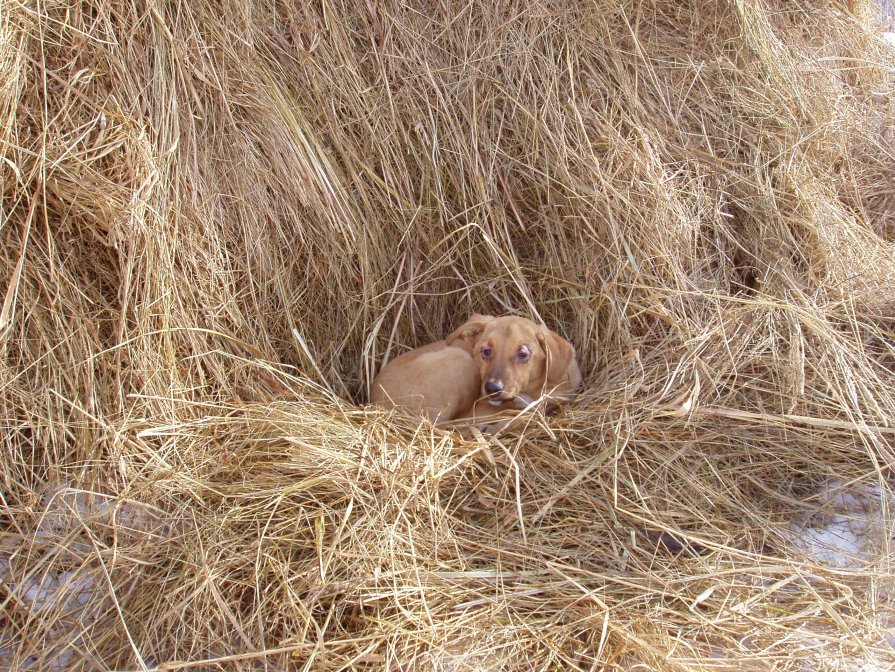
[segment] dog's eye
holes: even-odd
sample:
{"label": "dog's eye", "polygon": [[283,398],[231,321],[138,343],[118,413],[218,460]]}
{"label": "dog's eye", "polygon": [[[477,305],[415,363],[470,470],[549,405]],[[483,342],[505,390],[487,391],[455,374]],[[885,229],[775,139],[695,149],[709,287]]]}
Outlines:
{"label": "dog's eye", "polygon": [[492,353],[492,349],[490,347],[486,346],[481,349],[481,357],[486,360],[491,358]]}
{"label": "dog's eye", "polygon": [[523,348],[516,354],[516,359],[521,363],[527,362],[530,358],[530,352],[527,348]]}

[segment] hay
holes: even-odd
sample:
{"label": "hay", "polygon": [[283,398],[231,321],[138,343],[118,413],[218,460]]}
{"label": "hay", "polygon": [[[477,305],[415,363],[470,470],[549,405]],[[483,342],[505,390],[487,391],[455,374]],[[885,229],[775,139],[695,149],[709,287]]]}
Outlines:
{"label": "hay", "polygon": [[[893,56],[863,3],[678,2],[552,3],[150,3],[0,3],[0,353],[0,415],[3,431],[0,666],[12,669],[883,670],[895,660],[891,539],[895,418]],[[384,358],[441,336],[472,311],[541,317],[575,343],[587,378],[580,401],[561,414],[491,438],[441,430],[357,406]],[[828,555],[829,535],[858,517],[862,537]]]}

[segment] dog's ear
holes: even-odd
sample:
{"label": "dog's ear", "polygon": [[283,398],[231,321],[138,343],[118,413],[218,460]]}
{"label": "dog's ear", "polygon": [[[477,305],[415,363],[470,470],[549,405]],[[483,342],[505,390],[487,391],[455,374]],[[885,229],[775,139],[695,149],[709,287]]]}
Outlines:
{"label": "dog's ear", "polygon": [[446,339],[446,345],[451,346],[453,345],[467,348],[471,352],[476,340],[485,328],[486,324],[494,319],[494,316],[474,314],[464,324],[449,335]]}
{"label": "dog's ear", "polygon": [[547,370],[546,383],[547,387],[555,387],[563,383],[567,383],[571,390],[577,389],[581,382],[581,376],[576,359],[576,353],[573,345],[563,337],[542,325],[537,338],[547,357]]}

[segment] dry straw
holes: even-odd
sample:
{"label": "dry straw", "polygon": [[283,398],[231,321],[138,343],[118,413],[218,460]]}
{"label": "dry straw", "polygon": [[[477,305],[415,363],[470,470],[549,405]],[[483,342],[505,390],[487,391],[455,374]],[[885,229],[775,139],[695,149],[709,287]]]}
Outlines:
{"label": "dry straw", "polygon": [[[869,5],[832,2],[389,2],[25,2],[2,0],[0,8],[0,427],[3,436],[0,553],[0,666],[8,669],[249,670],[883,670],[893,665],[892,468],[895,463],[895,153],[893,149],[893,51],[878,38]],[[444,431],[359,406],[384,358],[442,336],[472,312],[519,313],[545,321],[575,342],[587,379],[580,401],[560,414],[496,436]],[[858,557],[824,562],[798,537],[859,491],[881,517]]]}

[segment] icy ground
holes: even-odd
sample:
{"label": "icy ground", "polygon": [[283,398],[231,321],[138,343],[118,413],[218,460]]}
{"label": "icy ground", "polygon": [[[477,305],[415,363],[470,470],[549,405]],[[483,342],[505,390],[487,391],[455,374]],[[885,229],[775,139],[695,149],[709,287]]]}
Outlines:
{"label": "icy ground", "polygon": [[805,513],[790,522],[790,539],[812,561],[827,567],[843,569],[859,569],[869,564],[884,560],[891,553],[890,549],[893,517],[893,498],[882,491],[880,486],[854,486],[836,480],[827,483],[809,503]]}

